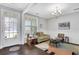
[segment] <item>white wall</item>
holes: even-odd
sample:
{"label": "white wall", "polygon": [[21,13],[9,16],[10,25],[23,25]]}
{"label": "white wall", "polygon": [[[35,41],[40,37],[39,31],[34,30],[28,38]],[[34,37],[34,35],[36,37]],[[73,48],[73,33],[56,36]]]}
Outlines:
{"label": "white wall", "polygon": [[47,26],[48,28],[47,20],[42,18],[38,18],[38,26],[37,31],[39,32],[43,32],[47,34]]}
{"label": "white wall", "polygon": [[[62,16],[61,17],[48,20],[48,33],[49,33],[51,37],[53,37],[57,36],[58,33],[63,33],[67,36],[69,36],[69,39],[71,43],[74,43],[79,44],[79,12],[75,13],[74,13]],[[62,23],[63,22],[70,22],[70,30],[59,30],[58,27],[58,23]]]}

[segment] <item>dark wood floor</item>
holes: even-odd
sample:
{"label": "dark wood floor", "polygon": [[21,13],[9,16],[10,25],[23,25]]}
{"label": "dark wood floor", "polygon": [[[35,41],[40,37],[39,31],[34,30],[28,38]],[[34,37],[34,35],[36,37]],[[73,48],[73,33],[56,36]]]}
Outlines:
{"label": "dark wood floor", "polygon": [[33,46],[31,49],[28,45],[24,44],[26,45],[17,45],[21,47],[20,48],[18,51],[10,51],[8,50],[12,47],[8,47],[1,49],[0,50],[0,55],[47,55],[47,53]]}

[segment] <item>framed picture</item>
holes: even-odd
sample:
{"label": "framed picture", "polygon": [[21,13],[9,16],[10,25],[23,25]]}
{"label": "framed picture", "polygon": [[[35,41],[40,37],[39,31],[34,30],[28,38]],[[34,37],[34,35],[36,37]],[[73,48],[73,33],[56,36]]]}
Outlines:
{"label": "framed picture", "polygon": [[62,22],[64,23],[59,23],[58,25],[58,29],[61,30],[69,30],[70,28],[70,22]]}

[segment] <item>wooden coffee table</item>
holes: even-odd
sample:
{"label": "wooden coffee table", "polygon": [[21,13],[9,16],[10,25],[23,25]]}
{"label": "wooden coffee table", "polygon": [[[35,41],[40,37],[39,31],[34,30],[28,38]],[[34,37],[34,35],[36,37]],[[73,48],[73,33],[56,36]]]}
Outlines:
{"label": "wooden coffee table", "polygon": [[48,50],[49,52],[53,52],[57,55],[72,55],[72,51],[66,50],[59,48],[54,47],[50,45],[49,44]]}

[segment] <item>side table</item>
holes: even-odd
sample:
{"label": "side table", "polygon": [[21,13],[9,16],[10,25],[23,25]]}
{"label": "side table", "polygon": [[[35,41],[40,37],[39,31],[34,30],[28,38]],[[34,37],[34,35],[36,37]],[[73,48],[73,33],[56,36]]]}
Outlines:
{"label": "side table", "polygon": [[33,38],[34,39],[29,38],[31,39],[27,39],[27,44],[31,47],[36,44],[37,44],[37,39]]}

